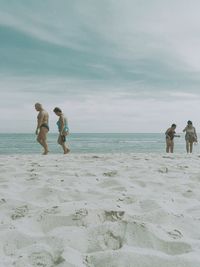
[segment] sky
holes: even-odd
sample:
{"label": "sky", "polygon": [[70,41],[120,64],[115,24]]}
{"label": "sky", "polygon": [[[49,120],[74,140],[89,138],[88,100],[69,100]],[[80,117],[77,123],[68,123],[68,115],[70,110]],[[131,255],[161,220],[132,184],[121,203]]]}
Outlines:
{"label": "sky", "polygon": [[196,130],[200,131],[200,18],[199,14],[200,6],[199,0],[65,0],[0,0],[0,132],[18,133],[35,131],[37,113],[34,108],[35,102],[40,102],[49,113],[51,132],[56,132],[56,117],[52,110],[56,106],[60,107],[68,118],[70,132],[163,132],[173,123],[177,123],[177,132],[181,132],[188,120],[192,120]]}

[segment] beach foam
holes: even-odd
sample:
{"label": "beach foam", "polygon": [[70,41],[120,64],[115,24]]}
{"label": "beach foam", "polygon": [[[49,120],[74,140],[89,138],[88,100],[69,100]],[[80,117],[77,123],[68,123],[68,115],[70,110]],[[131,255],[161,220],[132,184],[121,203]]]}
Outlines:
{"label": "beach foam", "polygon": [[34,155],[26,155],[1,156],[0,175],[0,266],[30,267],[34,266],[51,267],[145,267],[200,267],[200,170],[199,172],[200,160],[199,155],[133,154],[81,154],[71,154],[69,155],[50,155],[46,156]]}

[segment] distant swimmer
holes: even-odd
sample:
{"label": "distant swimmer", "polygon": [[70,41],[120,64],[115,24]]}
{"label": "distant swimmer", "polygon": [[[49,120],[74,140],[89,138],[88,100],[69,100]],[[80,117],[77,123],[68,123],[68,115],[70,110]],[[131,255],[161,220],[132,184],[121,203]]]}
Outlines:
{"label": "distant swimmer", "polygon": [[48,111],[45,111],[40,103],[36,103],[35,106],[36,111],[39,112],[37,118],[37,127],[35,132],[37,136],[37,140],[38,142],[44,149],[43,155],[44,155],[48,154],[49,150],[48,151],[47,138],[47,134],[49,130],[49,116],[47,112]]}
{"label": "distant swimmer", "polygon": [[57,107],[55,107],[53,111],[59,117],[59,121],[58,119],[57,123],[59,134],[57,143],[62,146],[65,155],[66,154],[70,152],[70,150],[66,144],[66,137],[69,133],[68,121],[67,120],[66,116],[63,114],[61,109]]}
{"label": "distant swimmer", "polygon": [[195,127],[193,125],[192,121],[188,120],[187,125],[184,129],[183,132],[187,133],[185,134],[186,148],[187,153],[192,153],[193,148],[193,144],[194,142],[197,143],[198,139],[197,141],[197,136]]}
{"label": "distant swimmer", "polygon": [[169,127],[165,133],[166,137],[166,152],[169,153],[173,153],[174,149],[174,137],[180,137],[180,135],[176,135],[175,128],[176,130],[176,124],[172,124],[170,128]]}

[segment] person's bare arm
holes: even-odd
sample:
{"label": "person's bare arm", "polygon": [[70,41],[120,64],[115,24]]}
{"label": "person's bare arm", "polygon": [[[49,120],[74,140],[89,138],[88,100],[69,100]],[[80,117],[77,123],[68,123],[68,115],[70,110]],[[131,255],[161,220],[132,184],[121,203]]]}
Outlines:
{"label": "person's bare arm", "polygon": [[60,126],[61,124],[60,129],[60,133],[62,136],[63,132],[65,123],[64,122],[64,116],[60,116]]}
{"label": "person's bare arm", "polygon": [[194,132],[196,140],[197,143],[197,136],[196,129],[194,127]]}
{"label": "person's bare arm", "polygon": [[166,137],[169,138],[171,137],[169,136],[168,133],[170,130],[170,129],[169,127],[165,133]]}

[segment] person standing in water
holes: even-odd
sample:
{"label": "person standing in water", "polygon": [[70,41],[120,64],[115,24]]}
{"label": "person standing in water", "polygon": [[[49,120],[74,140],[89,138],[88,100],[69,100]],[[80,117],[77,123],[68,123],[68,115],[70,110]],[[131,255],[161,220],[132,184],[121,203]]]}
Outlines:
{"label": "person standing in water", "polygon": [[48,151],[47,138],[47,134],[49,130],[49,116],[47,111],[45,111],[40,103],[36,103],[35,106],[36,111],[39,112],[37,118],[37,127],[35,133],[37,136],[37,141],[44,149],[43,155],[44,155],[48,154],[49,150]]}
{"label": "person standing in water", "polygon": [[176,124],[172,124],[170,128],[169,127],[165,133],[166,137],[166,152],[169,153],[173,153],[174,149],[174,137],[180,137],[178,134],[177,136],[175,131],[176,127]]}
{"label": "person standing in water", "polygon": [[69,131],[67,119],[64,114],[63,114],[61,109],[57,107],[55,107],[53,111],[59,117],[59,121],[58,119],[57,123],[59,134],[57,143],[62,146],[65,155],[66,154],[70,152],[70,150],[66,145],[66,137],[69,133]]}
{"label": "person standing in water", "polygon": [[192,121],[188,120],[187,125],[183,130],[183,132],[186,132],[185,137],[186,145],[186,149],[187,153],[192,153],[193,147],[193,143],[196,142],[197,142],[197,137],[196,130],[192,123]]}

